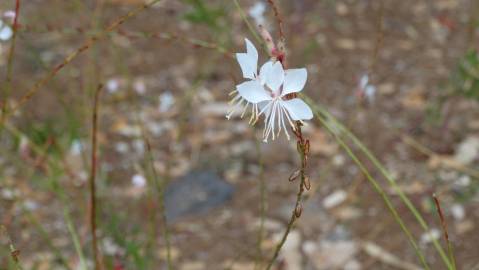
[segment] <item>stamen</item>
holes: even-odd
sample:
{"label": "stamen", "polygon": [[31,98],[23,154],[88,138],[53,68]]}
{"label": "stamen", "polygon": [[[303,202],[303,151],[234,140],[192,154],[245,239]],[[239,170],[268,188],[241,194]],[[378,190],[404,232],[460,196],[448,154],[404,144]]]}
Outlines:
{"label": "stamen", "polygon": [[226,116],[227,119],[229,120],[238,107],[240,107],[241,106],[243,102],[243,98],[242,98],[239,96],[238,96],[233,99],[234,100],[238,97],[240,97],[239,101],[237,102]]}
{"label": "stamen", "polygon": [[[288,140],[290,140],[290,136],[287,130],[287,128],[284,121],[285,115],[284,117],[282,112],[281,116],[282,115],[281,119],[282,125],[283,127]],[[284,113],[284,108],[283,107],[281,108]]]}
{"label": "stamen", "polygon": [[248,107],[249,103],[250,102],[247,102],[244,108],[240,118],[243,118],[246,111]]}
{"label": "stamen", "polygon": [[292,120],[291,119],[289,115],[289,112],[285,109],[287,108],[282,107],[284,108],[282,108],[286,116],[289,123],[293,129],[295,129],[295,125],[294,125]]}

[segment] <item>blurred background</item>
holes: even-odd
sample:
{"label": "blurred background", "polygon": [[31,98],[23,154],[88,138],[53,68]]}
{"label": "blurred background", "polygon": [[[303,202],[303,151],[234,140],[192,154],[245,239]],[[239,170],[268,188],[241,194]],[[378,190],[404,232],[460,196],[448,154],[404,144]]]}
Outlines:
{"label": "blurred background", "polygon": [[[261,23],[278,39],[278,24],[269,1],[164,0],[130,18],[112,31],[105,32],[105,27],[145,2],[141,0],[40,0],[20,1],[19,13],[15,14],[15,0],[0,2],[0,60],[2,103],[20,109],[4,118],[0,134],[0,269],[84,269],[93,269],[90,227],[89,179],[94,98],[99,84],[104,84],[98,100],[97,236],[103,269],[167,269],[168,259],[175,269],[263,269],[271,257],[293,211],[298,185],[287,180],[300,163],[294,140],[288,141],[284,135],[270,143],[261,142],[262,123],[252,127],[238,117],[226,121],[230,93],[243,78],[233,53],[244,52],[244,37],[253,41],[260,52],[260,64],[268,58],[248,28],[243,15],[254,28]],[[379,170],[356,144],[346,141],[373,179],[377,180],[411,232],[431,269],[447,269],[433,242],[447,250],[440,219],[432,196],[435,192],[440,201],[458,269],[479,269],[478,203],[479,153],[479,2],[472,0],[381,0],[314,0],[276,1],[285,32],[289,67],[307,67],[309,78],[303,93],[313,99],[313,105],[327,110],[363,142],[370,153],[374,154],[426,221],[429,228],[425,231]],[[305,193],[302,213],[280,253],[273,269],[423,269],[418,256],[378,193],[338,141],[315,117],[303,130],[312,143],[307,171],[313,188]],[[105,35],[103,39],[90,45],[35,92],[23,105],[21,97],[89,38]],[[13,20],[18,14],[18,34],[13,35]]]}

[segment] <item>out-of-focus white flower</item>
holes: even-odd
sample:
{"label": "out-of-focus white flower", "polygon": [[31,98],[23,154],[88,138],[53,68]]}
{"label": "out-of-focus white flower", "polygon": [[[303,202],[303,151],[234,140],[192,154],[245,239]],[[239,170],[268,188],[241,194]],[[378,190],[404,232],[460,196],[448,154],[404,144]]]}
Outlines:
{"label": "out-of-focus white flower", "polygon": [[[306,103],[298,98],[287,99],[287,96],[301,91],[304,87],[307,79],[307,72],[306,68],[284,70],[281,62],[271,60],[265,63],[260,69],[259,75],[257,72],[258,52],[252,43],[245,38],[247,53],[237,53],[236,57],[243,73],[243,77],[249,80],[238,85],[233,93],[238,93],[232,100],[233,107],[227,116],[228,120],[239,107],[243,107],[242,117],[244,115],[250,103],[252,104],[252,114],[250,122],[254,124],[260,115],[265,114],[265,128],[263,134],[263,139],[266,143],[270,135],[273,140],[277,137],[283,128],[288,139],[290,138],[286,125],[286,121],[294,128],[294,121],[310,120],[313,116],[312,111]],[[258,108],[262,108],[260,112]]]}
{"label": "out-of-focus white flower", "polygon": [[167,92],[161,94],[159,98],[159,111],[161,112],[165,112],[169,110],[174,104],[175,103],[175,99],[171,92],[167,91]]}
{"label": "out-of-focus white flower", "polygon": [[16,15],[15,11],[11,10],[8,10],[4,12],[3,15],[6,18],[8,18],[12,20],[12,23]]}
{"label": "out-of-focus white flower", "polygon": [[137,174],[136,174],[132,177],[132,181],[131,179],[133,186],[134,186],[138,188],[142,188],[145,187],[146,183],[146,179],[143,175]]}
{"label": "out-of-focus white flower", "polygon": [[116,93],[114,92],[118,91],[120,84],[118,79],[114,78],[110,79],[109,79],[106,84],[106,87],[109,93]]}
{"label": "out-of-focus white flower", "polygon": [[134,90],[139,94],[144,94],[146,92],[146,88],[145,83],[142,79],[138,79],[134,81],[133,86]]}
{"label": "out-of-focus white flower", "polygon": [[9,26],[1,20],[0,21],[0,40],[4,41],[8,41],[13,35],[13,31],[10,26]]}
{"label": "out-of-focus white flower", "polygon": [[249,10],[249,14],[254,20],[257,25],[264,25],[266,21],[265,16],[264,18],[264,13],[266,10],[266,4],[262,1],[257,1]]}
{"label": "out-of-focus white flower", "polygon": [[70,147],[70,151],[71,155],[72,155],[76,156],[81,154],[82,150],[82,144],[80,140],[74,140],[71,145]]}
{"label": "out-of-focus white flower", "polygon": [[358,86],[358,94],[360,98],[364,97],[370,102],[374,102],[375,98],[376,91],[376,87],[373,85],[369,83],[369,76],[366,74],[360,78],[360,80]]}

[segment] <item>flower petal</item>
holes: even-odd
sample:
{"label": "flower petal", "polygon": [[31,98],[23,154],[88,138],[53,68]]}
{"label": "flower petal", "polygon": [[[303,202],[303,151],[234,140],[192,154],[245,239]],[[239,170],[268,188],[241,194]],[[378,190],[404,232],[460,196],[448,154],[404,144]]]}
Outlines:
{"label": "flower petal", "polygon": [[270,71],[266,74],[265,81],[267,86],[273,91],[277,93],[281,85],[283,84],[285,75],[284,72],[281,62],[277,61],[272,65],[272,66]]}
{"label": "flower petal", "polygon": [[282,93],[280,94],[283,96],[290,93],[299,92],[303,89],[307,79],[307,71],[304,67],[299,69],[289,69],[285,71],[285,75]]}
{"label": "flower petal", "polygon": [[239,85],[237,85],[237,89],[239,93],[243,98],[249,102],[253,103],[257,103],[262,101],[271,100],[271,96],[268,92],[264,90],[263,86],[256,80],[251,80],[253,81],[248,81],[243,83]]}
{"label": "flower petal", "polygon": [[253,79],[255,78],[256,70],[256,63],[253,58],[251,58],[249,54],[243,53],[237,53],[236,56],[238,62],[241,68],[243,75],[243,77],[249,79]]}
{"label": "flower petal", "polygon": [[266,79],[269,75],[271,72],[273,66],[273,62],[272,61],[268,61],[262,65],[260,69],[259,77],[262,85],[266,84]]}
{"label": "flower petal", "polygon": [[308,120],[313,118],[313,114],[310,108],[305,102],[298,98],[296,98],[291,100],[283,101],[282,102],[283,107],[286,108],[289,114],[293,120]]}
{"label": "flower petal", "polygon": [[7,25],[2,26],[4,27],[0,27],[0,40],[5,41],[9,40],[12,37],[13,33],[12,29]]}
{"label": "flower petal", "polygon": [[241,68],[243,75],[243,77],[249,79],[253,79],[256,77],[257,71],[258,53],[256,49],[252,43],[247,39],[245,39],[247,53],[237,53],[236,56],[238,62]]}
{"label": "flower petal", "polygon": [[359,85],[360,89],[364,89],[368,84],[369,80],[369,78],[367,74],[365,75],[363,75],[360,80]]}
{"label": "flower petal", "polygon": [[255,68],[257,67],[258,55],[258,53],[255,47],[251,41],[249,39],[245,38],[246,47],[247,51],[247,54],[253,59],[255,59]]}

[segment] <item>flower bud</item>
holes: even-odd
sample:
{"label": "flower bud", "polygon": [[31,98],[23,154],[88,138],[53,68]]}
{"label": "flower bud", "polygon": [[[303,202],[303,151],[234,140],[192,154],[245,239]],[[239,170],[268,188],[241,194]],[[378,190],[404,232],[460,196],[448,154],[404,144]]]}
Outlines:
{"label": "flower bud", "polygon": [[305,176],[304,178],[303,185],[305,189],[309,191],[311,188],[311,184],[309,176]]}
{"label": "flower bud", "polygon": [[292,182],[297,179],[297,178],[300,174],[301,171],[299,170],[294,171],[291,175],[290,174],[289,181]]}
{"label": "flower bud", "polygon": [[300,202],[296,207],[294,211],[294,216],[295,214],[296,218],[299,218],[301,216],[302,212],[302,205]]}
{"label": "flower bud", "polygon": [[297,149],[298,153],[302,154],[300,153],[302,153],[302,149],[301,142],[299,141],[297,141]]}

